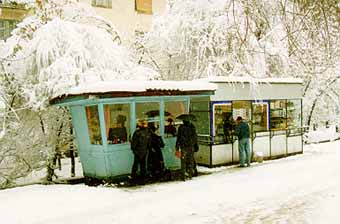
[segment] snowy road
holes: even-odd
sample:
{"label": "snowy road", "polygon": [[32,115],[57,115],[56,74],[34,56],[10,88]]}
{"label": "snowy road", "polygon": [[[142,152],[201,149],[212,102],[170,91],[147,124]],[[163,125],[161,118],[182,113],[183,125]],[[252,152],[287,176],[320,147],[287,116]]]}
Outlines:
{"label": "snowy road", "polygon": [[304,154],[273,161],[267,161],[261,164],[254,164],[249,168],[217,168],[212,170],[201,168],[202,172],[213,172],[208,175],[204,175],[185,182],[172,182],[145,186],[137,189],[108,188],[104,187],[88,187],[83,185],[69,186],[64,185],[46,186],[31,186],[0,191],[0,199],[1,223],[20,224],[58,224],[63,223],[86,224],[93,223],[110,224],[114,223],[183,224],[247,223],[251,224],[268,223],[339,223],[340,217],[339,207],[340,201],[340,141],[307,146]]}

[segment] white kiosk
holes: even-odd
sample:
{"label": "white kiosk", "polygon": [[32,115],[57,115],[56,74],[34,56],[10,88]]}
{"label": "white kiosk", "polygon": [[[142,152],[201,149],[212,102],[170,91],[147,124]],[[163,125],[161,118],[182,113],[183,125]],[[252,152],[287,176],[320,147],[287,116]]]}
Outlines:
{"label": "white kiosk", "polygon": [[302,82],[300,79],[286,78],[249,79],[243,78],[218,77],[209,77],[208,82],[217,84],[218,87],[214,95],[211,95],[209,105],[202,106],[196,106],[195,102],[191,102],[190,108],[190,112],[200,118],[196,123],[199,136],[200,150],[196,153],[195,157],[198,164],[210,167],[237,163],[239,162],[237,137],[233,136],[234,122],[237,116],[242,116],[248,123],[251,129],[251,154],[262,154],[265,159],[272,159],[297,154],[303,152],[302,102]]}

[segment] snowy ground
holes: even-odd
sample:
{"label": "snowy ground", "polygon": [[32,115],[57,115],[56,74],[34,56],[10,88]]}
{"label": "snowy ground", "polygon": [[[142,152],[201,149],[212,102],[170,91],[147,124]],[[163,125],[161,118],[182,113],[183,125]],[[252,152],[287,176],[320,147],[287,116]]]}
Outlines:
{"label": "snowy ground", "polygon": [[305,154],[272,161],[267,161],[261,164],[254,164],[249,168],[225,167],[211,170],[204,168],[199,169],[204,172],[213,172],[210,174],[197,177],[190,181],[182,182],[177,181],[151,185],[135,188],[94,187],[82,185],[36,185],[4,190],[0,191],[0,199],[1,223],[12,224],[59,224],[64,223],[81,224],[98,223],[102,224],[135,223],[159,224],[241,223],[339,223],[340,217],[338,206],[340,202],[340,141],[305,146]]}

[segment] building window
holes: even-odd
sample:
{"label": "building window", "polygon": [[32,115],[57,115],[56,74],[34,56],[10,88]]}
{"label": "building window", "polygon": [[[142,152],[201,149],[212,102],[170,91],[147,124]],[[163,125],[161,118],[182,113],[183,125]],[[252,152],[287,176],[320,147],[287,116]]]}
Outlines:
{"label": "building window", "polygon": [[139,13],[148,14],[152,14],[152,0],[135,0],[135,10]]}
{"label": "building window", "polygon": [[111,8],[112,8],[112,0],[92,0],[92,6],[98,7]]}
{"label": "building window", "polygon": [[109,105],[105,105],[104,108],[105,124],[108,144],[119,144],[128,142],[130,137],[130,105],[128,104],[113,104]]}
{"label": "building window", "polygon": [[165,122],[164,133],[166,138],[174,137],[176,136],[179,125],[182,124],[182,121],[175,118],[182,114],[185,114],[187,110],[186,103],[186,101],[176,101],[174,102],[165,102],[165,109],[164,113]]}
{"label": "building window", "polygon": [[15,20],[1,20],[0,18],[0,40],[4,40],[8,38],[9,36],[10,38],[11,32],[14,28],[15,30],[16,24],[19,22]]}
{"label": "building window", "polygon": [[102,144],[101,134],[99,117],[98,108],[98,106],[96,105],[94,106],[87,106],[86,109],[86,113],[88,128],[89,133],[90,141],[91,144],[100,145]]}

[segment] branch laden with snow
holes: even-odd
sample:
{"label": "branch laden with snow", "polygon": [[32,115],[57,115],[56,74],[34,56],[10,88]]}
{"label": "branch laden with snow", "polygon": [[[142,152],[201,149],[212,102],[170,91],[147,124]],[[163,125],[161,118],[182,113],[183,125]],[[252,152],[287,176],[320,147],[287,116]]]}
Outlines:
{"label": "branch laden with snow", "polygon": [[[142,65],[138,65],[133,55],[121,43],[119,35],[113,25],[95,14],[93,9],[72,0],[44,0],[35,6],[35,14],[22,21],[12,33],[11,37],[4,42],[0,42],[0,83],[4,105],[3,114],[0,120],[2,125],[1,131],[3,135],[0,141],[2,148],[0,152],[0,167],[7,167],[7,163],[13,163],[12,167],[7,169],[4,174],[7,186],[17,177],[14,173],[18,170],[24,171],[19,175],[24,175],[31,171],[45,166],[52,167],[51,162],[57,150],[63,139],[69,139],[69,113],[64,113],[62,109],[54,107],[47,107],[49,98],[64,92],[69,88],[89,82],[99,81],[112,81],[116,79],[154,79],[158,77],[158,73]],[[12,139],[16,139],[14,145]]]}

